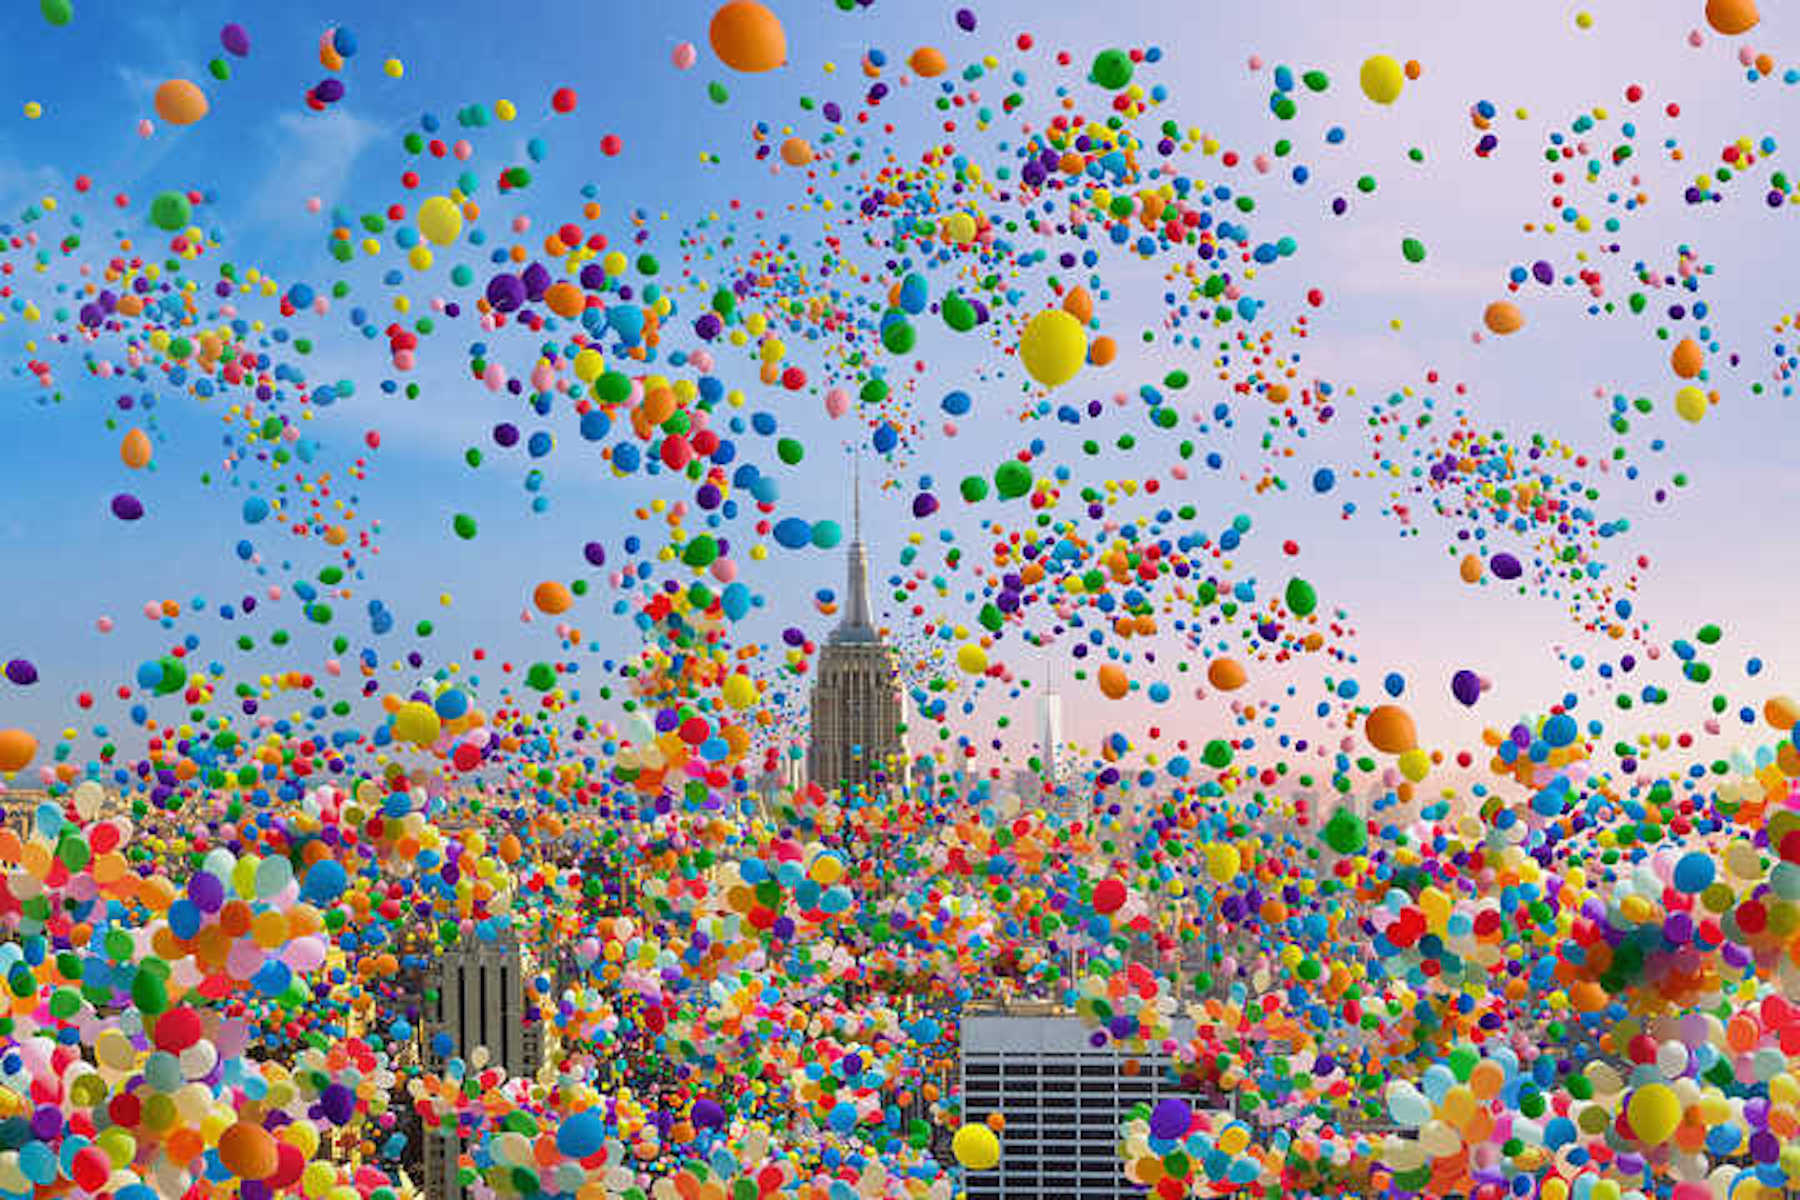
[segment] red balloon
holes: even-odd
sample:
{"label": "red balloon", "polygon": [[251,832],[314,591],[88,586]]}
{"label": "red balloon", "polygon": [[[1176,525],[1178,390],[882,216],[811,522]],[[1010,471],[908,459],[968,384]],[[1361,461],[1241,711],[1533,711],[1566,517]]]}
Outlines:
{"label": "red balloon", "polygon": [[574,89],[567,87],[560,87],[554,92],[552,98],[552,108],[558,113],[566,114],[575,110],[577,103],[577,94]]}
{"label": "red balloon", "polygon": [[164,1013],[156,1023],[153,1040],[158,1049],[177,1054],[200,1041],[204,1033],[200,1015],[196,1010],[186,1007],[175,1007]]}
{"label": "red balloon", "polygon": [[1095,911],[1104,914],[1114,913],[1123,907],[1128,897],[1127,889],[1121,881],[1109,878],[1095,885],[1092,904]]}

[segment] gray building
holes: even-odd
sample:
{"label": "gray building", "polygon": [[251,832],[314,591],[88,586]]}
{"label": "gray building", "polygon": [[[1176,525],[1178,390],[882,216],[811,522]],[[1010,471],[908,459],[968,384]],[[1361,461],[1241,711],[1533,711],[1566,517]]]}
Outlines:
{"label": "gray building", "polygon": [[859,485],[854,501],[853,535],[847,550],[847,578],[842,619],[819,652],[811,694],[811,736],[807,756],[807,780],[826,789],[907,785],[910,772],[903,732],[906,711],[895,655],[874,626],[869,592],[867,552],[862,537]]}
{"label": "gray building", "polygon": [[[1153,1107],[1164,1096],[1179,1095],[1201,1109],[1223,1101],[1179,1089],[1166,1056],[1152,1053],[1132,1055],[1108,1045],[1097,1048],[1090,1044],[1088,1026],[1059,1006],[1027,1003],[983,1011],[966,1010],[961,1021],[961,1086],[964,1120],[978,1123],[995,1111],[1005,1117],[1000,1163],[992,1170],[966,1172],[967,1200],[1104,1200],[1144,1196],[1144,1189],[1127,1181],[1119,1152],[1122,1125],[1128,1110],[1141,1101]],[[1177,1019],[1176,1038],[1191,1036],[1191,1023]],[[1136,1072],[1127,1072],[1127,1061],[1136,1061]]]}
{"label": "gray building", "polygon": [[[436,1066],[444,1060],[430,1048],[438,1033],[448,1034],[453,1044],[452,1055],[463,1058],[474,1072],[473,1057],[478,1048],[486,1051],[486,1063],[501,1067],[512,1077],[535,1075],[543,1061],[543,1028],[541,1020],[528,1014],[525,985],[527,965],[515,935],[509,930],[494,940],[469,938],[441,954],[426,974],[428,991],[424,1008],[423,1034],[426,1060]],[[423,1134],[423,1192],[433,1200],[463,1200],[470,1192],[461,1175],[460,1158],[466,1147],[463,1139],[427,1129]]]}

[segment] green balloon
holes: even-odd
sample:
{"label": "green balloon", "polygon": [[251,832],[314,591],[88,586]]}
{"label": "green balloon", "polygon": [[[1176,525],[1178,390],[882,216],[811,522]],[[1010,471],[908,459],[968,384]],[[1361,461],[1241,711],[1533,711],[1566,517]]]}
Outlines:
{"label": "green balloon", "polygon": [[533,663],[529,669],[526,678],[527,685],[535,690],[542,692],[550,690],[556,683],[556,672],[550,664],[543,662]]}
{"label": "green balloon", "polygon": [[73,6],[70,0],[40,0],[40,12],[46,21],[53,26],[61,27],[69,24],[73,17]]}
{"label": "green balloon", "polygon": [[1296,577],[1288,582],[1285,593],[1285,604],[1294,615],[1303,617],[1309,615],[1316,609],[1318,601],[1316,590],[1310,583],[1303,579]]}
{"label": "green balloon", "polygon": [[777,454],[783,463],[790,466],[799,464],[804,458],[805,451],[802,443],[792,438],[781,438],[777,444]]}
{"label": "green balloon", "polygon": [[946,325],[956,332],[966,332],[973,328],[977,322],[977,315],[974,306],[954,291],[944,298],[941,311]]}
{"label": "green balloon", "polygon": [[1008,460],[996,469],[994,480],[997,491],[1002,499],[1013,499],[1024,495],[1030,491],[1032,484],[1032,474],[1026,465],[1015,460]]}
{"label": "green balloon", "polygon": [[1215,769],[1222,769],[1230,764],[1234,756],[1233,749],[1227,741],[1220,739],[1213,739],[1208,742],[1202,752],[1202,761],[1208,766]]}
{"label": "green balloon", "polygon": [[170,190],[159,193],[152,201],[150,209],[150,221],[156,228],[170,232],[180,231],[190,223],[192,215],[192,205],[182,192]]}
{"label": "green balloon", "polygon": [[698,568],[710,565],[718,556],[718,543],[712,535],[700,534],[689,540],[683,547],[682,560],[685,565]]}
{"label": "green balloon", "polygon": [[1426,249],[1424,243],[1417,238],[1407,237],[1402,240],[1402,254],[1408,262],[1416,264],[1423,261],[1426,256]]}
{"label": "green balloon", "polygon": [[141,1014],[155,1015],[163,1012],[170,1006],[165,976],[146,964],[138,969],[133,978],[130,989],[133,1002]]}
{"label": "green balloon", "polygon": [[453,529],[456,535],[463,540],[471,540],[476,537],[478,531],[477,522],[471,514],[459,513],[453,517]]}
{"label": "green balloon", "polygon": [[986,499],[989,491],[989,486],[986,480],[978,476],[969,476],[962,480],[960,486],[961,495],[966,502],[973,503]]}
{"label": "green balloon", "polygon": [[1347,809],[1339,807],[1320,832],[1320,838],[1332,849],[1341,854],[1354,854],[1367,846],[1367,829],[1365,823]]}
{"label": "green balloon", "polygon": [[1131,58],[1125,52],[1115,49],[1109,49],[1098,53],[1092,65],[1089,77],[1101,87],[1116,91],[1126,86],[1131,80],[1134,68]]}
{"label": "green balloon", "polygon": [[916,343],[916,331],[910,323],[903,319],[896,319],[886,322],[880,334],[884,347],[892,354],[905,354],[911,351]]}

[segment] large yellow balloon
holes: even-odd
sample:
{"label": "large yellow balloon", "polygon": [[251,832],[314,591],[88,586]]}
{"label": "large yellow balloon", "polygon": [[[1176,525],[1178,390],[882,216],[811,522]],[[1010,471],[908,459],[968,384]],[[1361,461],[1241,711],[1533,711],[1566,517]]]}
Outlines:
{"label": "large yellow balloon", "polygon": [[957,1161],[968,1170],[990,1170],[998,1164],[1001,1151],[999,1141],[992,1131],[984,1125],[971,1123],[961,1126],[953,1137],[952,1148]]}
{"label": "large yellow balloon", "polygon": [[717,10],[709,26],[709,41],[716,55],[728,66],[740,72],[757,73],[769,71],[786,64],[787,54],[785,31],[776,15],[756,0],[731,0]]}
{"label": "large yellow balloon", "polygon": [[1682,1113],[1680,1101],[1673,1089],[1662,1083],[1651,1083],[1638,1088],[1631,1096],[1627,1109],[1628,1120],[1633,1131],[1641,1142],[1650,1146],[1657,1146],[1668,1140],[1679,1124]]}
{"label": "large yellow balloon", "polygon": [[1213,843],[1206,852],[1208,873],[1215,882],[1223,885],[1231,882],[1241,871],[1241,855],[1236,846],[1230,843]]}
{"label": "large yellow balloon", "polygon": [[421,746],[430,746],[437,738],[441,730],[441,720],[431,706],[422,702],[410,701],[402,706],[395,716],[393,724],[393,735],[395,740]]}
{"label": "large yellow balloon", "polygon": [[983,675],[988,668],[988,657],[983,647],[976,643],[966,643],[958,649],[957,658],[959,668],[966,673],[972,675]]}
{"label": "large yellow balloon", "polygon": [[1676,412],[1684,419],[1697,424],[1706,415],[1708,404],[1707,394],[1695,385],[1683,386],[1676,394],[1675,399]]}
{"label": "large yellow balloon", "polygon": [[1046,387],[1057,387],[1074,377],[1085,360],[1087,349],[1087,335],[1080,322],[1060,308],[1038,312],[1027,324],[1019,346],[1020,357],[1031,376]]}
{"label": "large yellow balloon", "polygon": [[745,709],[755,704],[758,698],[758,690],[754,681],[748,675],[734,674],[727,677],[723,687],[723,696],[728,706],[737,710]]}
{"label": "large yellow balloon", "polygon": [[1360,83],[1365,95],[1374,102],[1385,105],[1393,103],[1400,96],[1404,83],[1404,72],[1400,63],[1389,55],[1379,54],[1368,58],[1361,68]]}
{"label": "large yellow balloon", "polygon": [[438,245],[452,244],[460,234],[463,222],[461,210],[452,200],[443,196],[433,196],[426,199],[420,206],[418,213],[418,223],[420,231],[429,242]]}

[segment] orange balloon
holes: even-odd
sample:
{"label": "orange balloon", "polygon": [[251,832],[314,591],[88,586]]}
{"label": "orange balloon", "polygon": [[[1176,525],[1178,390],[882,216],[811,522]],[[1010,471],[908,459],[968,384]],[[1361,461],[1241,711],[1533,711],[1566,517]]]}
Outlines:
{"label": "orange balloon", "polygon": [[709,26],[709,43],[719,59],[734,70],[746,73],[762,73],[784,65],[787,59],[787,47],[784,29],[775,14],[756,0],[730,0],[716,11]]}
{"label": "orange balloon", "polygon": [[1671,354],[1671,365],[1676,375],[1684,379],[1694,379],[1704,367],[1704,353],[1700,345],[1692,338],[1684,338],[1676,345]]}
{"label": "orange balloon", "polygon": [[37,746],[34,736],[21,729],[14,728],[0,730],[0,773],[13,773],[26,767],[35,757]]}
{"label": "orange balloon", "polygon": [[1483,565],[1481,560],[1478,556],[1471,554],[1464,556],[1459,565],[1459,575],[1464,582],[1472,584],[1478,582],[1483,576]]}
{"label": "orange balloon", "polygon": [[1076,286],[1065,295],[1062,304],[1063,310],[1085,325],[1093,318],[1093,300],[1091,295],[1084,287]]}
{"label": "orange balloon", "polygon": [[167,123],[178,126],[192,125],[208,114],[209,104],[205,95],[197,85],[186,79],[170,79],[159,86],[155,94],[154,104],[157,114]]}
{"label": "orange balloon", "polygon": [[149,438],[141,429],[133,428],[125,434],[120,447],[120,457],[124,464],[131,469],[141,469],[150,462],[152,455],[152,445]]}
{"label": "orange balloon", "polygon": [[909,64],[914,72],[922,78],[933,78],[943,74],[947,67],[947,61],[942,52],[932,47],[922,46],[915,50],[909,59]]}
{"label": "orange balloon", "polygon": [[790,137],[783,143],[780,151],[783,161],[791,166],[804,166],[814,162],[814,149],[806,139],[799,137]]}
{"label": "orange balloon", "polygon": [[1377,749],[1388,754],[1400,754],[1417,747],[1417,733],[1413,719],[1406,710],[1396,705],[1386,704],[1375,707],[1369,714],[1365,723],[1365,737]]}
{"label": "orange balloon", "polygon": [[1760,15],[1754,0],[1707,0],[1705,11],[1707,21],[1714,30],[1723,35],[1736,36],[1748,31],[1759,23]]}
{"label": "orange balloon", "polygon": [[240,1121],[225,1129],[219,1138],[218,1151],[221,1163],[235,1175],[245,1179],[263,1180],[274,1174],[278,1165],[278,1153],[275,1139],[261,1125]]}
{"label": "orange balloon", "polygon": [[1088,358],[1091,365],[1098,366],[1105,366],[1111,363],[1116,356],[1116,344],[1113,338],[1103,335],[1094,339],[1090,344]]}
{"label": "orange balloon", "polygon": [[586,297],[582,290],[575,285],[565,281],[558,281],[546,289],[543,298],[545,305],[558,315],[567,318],[578,317],[586,307]]}
{"label": "orange balloon", "polygon": [[1489,304],[1484,311],[1484,323],[1489,330],[1497,335],[1510,335],[1522,327],[1525,322],[1524,316],[1516,306],[1506,301],[1496,301]]}
{"label": "orange balloon", "polygon": [[547,580],[538,584],[534,590],[533,601],[537,608],[546,614],[555,615],[565,612],[572,606],[573,598],[568,588],[558,581]]}
{"label": "orange balloon", "polygon": [[1245,685],[1247,677],[1244,668],[1237,660],[1227,657],[1213,659],[1209,666],[1207,674],[1209,683],[1214,687],[1222,691],[1233,691]]}
{"label": "orange balloon", "polygon": [[1101,666],[1098,673],[1098,681],[1101,692],[1109,699],[1120,699],[1129,693],[1129,680],[1124,671],[1115,664],[1109,663]]}

